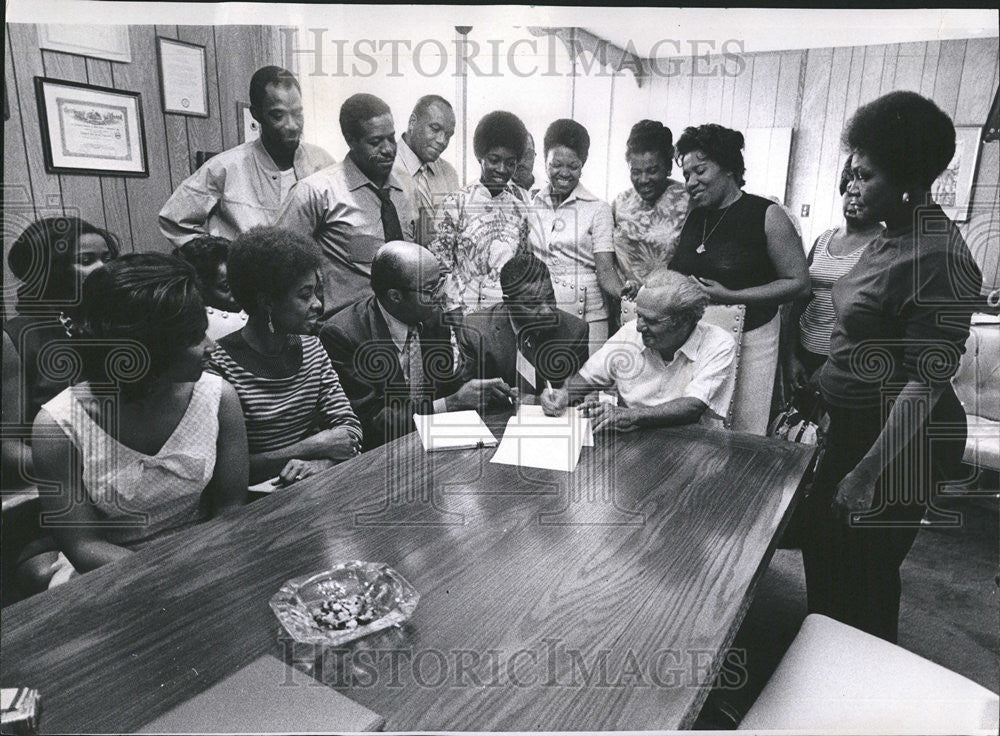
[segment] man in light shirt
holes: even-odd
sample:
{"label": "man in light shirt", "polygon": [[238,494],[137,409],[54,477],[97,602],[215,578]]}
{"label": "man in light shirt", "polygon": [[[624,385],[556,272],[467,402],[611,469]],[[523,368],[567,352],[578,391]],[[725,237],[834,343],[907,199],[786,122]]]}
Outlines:
{"label": "man in light shirt", "polygon": [[481,408],[490,403],[510,406],[516,394],[502,378],[465,380],[459,360],[457,340],[453,329],[444,323],[442,311],[444,277],[439,260],[422,246],[406,242],[389,242],[380,248],[372,261],[370,294],[334,315],[321,330],[320,337],[363,429],[365,449],[370,449],[414,430],[412,415]]}
{"label": "man in light shirt", "polygon": [[251,114],[260,126],[260,138],[246,142],[212,157],[176,189],[159,213],[159,224],[162,234],[177,247],[197,237],[207,235],[231,239],[252,227],[271,225],[288,193],[297,181],[333,163],[334,159],[322,148],[302,141],[303,117],[301,93],[297,79],[287,70],[273,65],[256,70],[250,83]]}
{"label": "man in light shirt", "polygon": [[350,150],[344,161],[326,168],[304,179],[296,185],[285,202],[275,224],[315,239],[324,255],[322,268],[324,303],[323,321],[368,293],[373,256],[385,242],[400,240],[412,242],[416,234],[413,208],[402,183],[393,171],[397,151],[396,136],[392,114],[387,104],[375,95],[360,93],[348,98],[340,108],[339,123]]}
{"label": "man in light shirt", "polygon": [[621,402],[617,405],[590,400],[581,407],[592,419],[594,431],[611,428],[625,432],[646,426],[670,426],[699,422],[718,425],[727,413],[733,392],[736,345],[731,336],[720,327],[700,322],[709,299],[693,279],[671,271],[663,270],[650,275],[636,298],[637,319],[627,323],[592,356],[578,373],[568,380],[564,388],[547,390],[542,393],[541,403],[545,412],[551,415],[561,414],[570,403],[581,399],[594,390],[616,388]]}
{"label": "man in light shirt", "polygon": [[437,205],[443,197],[459,189],[458,176],[453,166],[439,157],[447,148],[455,130],[456,120],[451,104],[442,97],[435,95],[425,95],[418,100],[409,118],[407,131],[402,134],[395,161],[394,172],[404,184],[411,184],[410,195],[416,217],[416,237],[419,244],[426,246],[432,241],[434,233],[433,215]]}

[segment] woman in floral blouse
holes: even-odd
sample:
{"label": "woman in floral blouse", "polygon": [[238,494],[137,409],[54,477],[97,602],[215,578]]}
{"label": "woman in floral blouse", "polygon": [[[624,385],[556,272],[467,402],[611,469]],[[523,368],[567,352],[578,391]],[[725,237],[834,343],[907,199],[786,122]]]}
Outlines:
{"label": "woman in floral blouse", "polygon": [[467,312],[492,306],[502,301],[499,279],[500,268],[515,254],[522,242],[527,246],[527,193],[510,180],[526,146],[527,130],[519,117],[505,111],[495,111],[486,115],[478,124],[474,134],[474,153],[481,166],[481,179],[443,199],[435,213],[435,236],[429,248],[441,261],[449,272],[446,278],[445,291],[447,310]]}
{"label": "woman in floral blouse", "polygon": [[635,318],[633,298],[649,273],[668,264],[672,258],[677,239],[688,211],[689,201],[684,184],[670,178],[674,151],[671,130],[655,120],[643,120],[633,125],[627,143],[626,156],[633,188],[623,192],[616,197],[612,206],[614,221],[613,242],[617,264],[625,280],[622,295],[622,321]]}

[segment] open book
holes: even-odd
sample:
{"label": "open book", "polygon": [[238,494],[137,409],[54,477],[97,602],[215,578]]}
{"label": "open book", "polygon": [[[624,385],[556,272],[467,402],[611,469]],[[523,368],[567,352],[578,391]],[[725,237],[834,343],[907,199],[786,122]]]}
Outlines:
{"label": "open book", "polygon": [[468,410],[427,415],[414,414],[413,418],[419,435],[426,451],[471,449],[471,448],[496,446],[498,441],[475,410]]}

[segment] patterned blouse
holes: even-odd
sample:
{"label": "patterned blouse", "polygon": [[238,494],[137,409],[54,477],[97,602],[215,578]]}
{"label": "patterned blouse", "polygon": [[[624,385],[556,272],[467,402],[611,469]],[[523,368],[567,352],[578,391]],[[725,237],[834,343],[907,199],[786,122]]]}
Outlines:
{"label": "patterned blouse", "polygon": [[614,221],[613,244],[618,263],[639,280],[643,282],[650,272],[669,263],[673,255],[677,240],[689,209],[689,198],[683,184],[671,180],[667,188],[654,205],[647,204],[632,187],[616,197],[612,206]]}
{"label": "patterned blouse", "polygon": [[450,271],[446,278],[445,293],[448,310],[462,307],[463,313],[492,306],[502,301],[499,279],[500,269],[515,253],[522,243],[529,248],[527,193],[512,182],[494,198],[482,183],[476,182],[444,198],[435,212],[435,236],[429,248]]}

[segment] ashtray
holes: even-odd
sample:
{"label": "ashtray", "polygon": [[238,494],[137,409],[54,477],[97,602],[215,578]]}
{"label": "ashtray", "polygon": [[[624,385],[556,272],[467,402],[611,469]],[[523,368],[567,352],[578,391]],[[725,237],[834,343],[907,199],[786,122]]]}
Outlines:
{"label": "ashtray", "polygon": [[411,616],[419,600],[419,593],[396,571],[385,564],[361,561],[349,561],[337,565],[330,569],[288,580],[268,602],[282,625],[292,638],[300,643],[336,646],[404,622]]}

